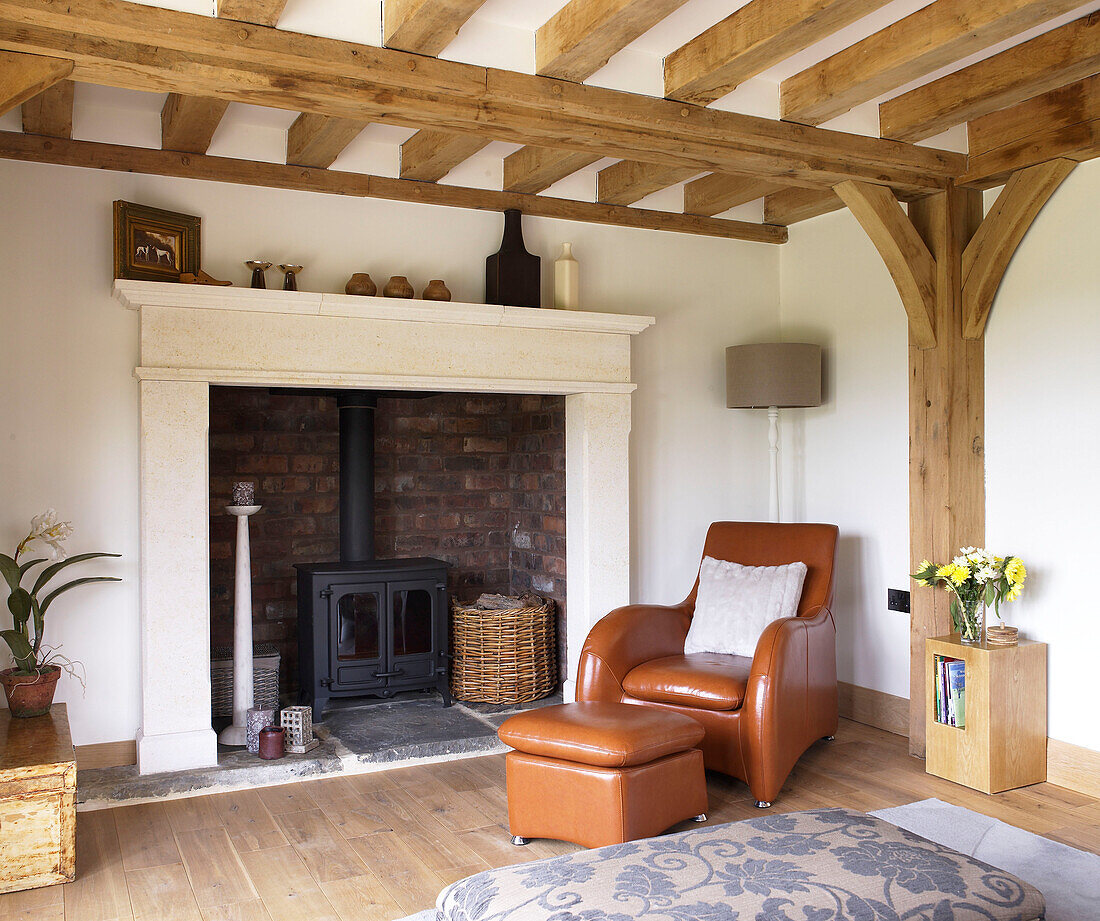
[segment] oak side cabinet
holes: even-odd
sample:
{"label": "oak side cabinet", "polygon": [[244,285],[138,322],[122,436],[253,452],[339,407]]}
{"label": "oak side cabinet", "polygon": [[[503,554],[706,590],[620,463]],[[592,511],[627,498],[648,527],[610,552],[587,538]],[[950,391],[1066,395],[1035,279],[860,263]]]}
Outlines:
{"label": "oak side cabinet", "polygon": [[[957,634],[926,639],[925,650],[926,720],[926,772],[989,794],[1045,781],[1047,732],[1047,645],[1023,639],[1014,647],[964,645]],[[943,722],[937,706],[937,658],[962,661],[965,686],[964,728]]]}
{"label": "oak side cabinet", "polygon": [[0,710],[0,892],[30,889],[73,880],[75,876],[76,780],[75,754],[70,735],[65,704],[54,704],[49,715],[27,719],[12,719],[7,710]]}

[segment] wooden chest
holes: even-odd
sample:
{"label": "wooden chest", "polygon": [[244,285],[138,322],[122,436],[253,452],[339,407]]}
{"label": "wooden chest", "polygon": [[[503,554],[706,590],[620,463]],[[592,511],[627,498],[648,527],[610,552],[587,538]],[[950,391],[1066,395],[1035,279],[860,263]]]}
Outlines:
{"label": "wooden chest", "polygon": [[55,704],[49,715],[27,719],[12,719],[6,710],[0,711],[0,892],[30,889],[73,880],[75,875],[76,767],[65,704]]}

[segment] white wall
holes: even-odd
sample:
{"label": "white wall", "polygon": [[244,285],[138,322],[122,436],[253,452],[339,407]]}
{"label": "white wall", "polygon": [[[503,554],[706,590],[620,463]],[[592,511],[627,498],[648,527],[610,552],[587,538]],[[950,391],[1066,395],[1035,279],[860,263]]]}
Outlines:
{"label": "white wall", "polygon": [[[456,300],[482,300],[484,257],[498,247],[502,220],[493,214],[4,161],[0,165],[0,328],[3,332],[0,400],[0,547],[13,548],[33,515],[52,504],[76,526],[71,550],[107,549],[123,553],[123,559],[86,570],[121,575],[123,584],[84,587],[60,599],[50,612],[49,639],[88,667],[88,694],[63,678],[58,699],[68,701],[76,744],[133,738],[138,724],[138,391],[131,372],[138,359],[137,318],[111,298],[111,202],[119,198],[203,216],[204,267],[216,276],[248,284],[243,259],[302,262],[301,288],[338,292],[352,271],[369,271],[380,286],[390,274],[407,274],[419,290],[430,278],[446,278]],[[775,333],[778,308],[779,247],[530,218],[524,227],[528,248],[544,257],[544,278],[562,240],[572,240],[582,267],[582,302],[590,309],[657,315],[657,325],[636,339],[634,376],[640,385],[635,399],[632,461],[634,597],[654,601],[679,601],[690,587],[708,521],[722,517],[757,517],[763,513],[766,474],[763,424],[754,414],[732,414],[723,407],[723,347]]]}
{"label": "white wall", "polygon": [[[987,545],[996,552],[1020,554],[1032,574],[1023,599],[1004,611],[1030,637],[1049,643],[1049,735],[1100,751],[1100,723],[1093,707],[1095,658],[1095,571],[1100,549],[1095,523],[1100,504],[1097,477],[1100,429],[1095,403],[1100,394],[1100,366],[1095,353],[1100,333],[1100,274],[1098,270],[1096,214],[1100,213],[1100,161],[1081,164],[1050,200],[1024,240],[1005,276],[987,328],[986,370]],[[805,478],[794,494],[793,517],[836,521],[845,535],[838,605],[840,679],[908,697],[908,633],[906,616],[886,611],[886,587],[908,588],[906,330],[900,301],[880,259],[848,212],[840,212],[795,226],[781,256],[781,319],[784,339],[820,341],[827,349],[829,401],[820,409],[789,412],[783,430],[788,495],[804,469]]]}
{"label": "white wall", "polygon": [[823,521],[839,525],[841,536],[834,614],[838,631],[838,673],[841,680],[908,697],[908,615],[886,611],[887,587],[908,588],[908,457],[907,334],[904,314],[889,274],[865,234],[847,210],[791,227],[791,239],[781,254],[781,319],[783,340],[815,342],[823,346],[824,377],[823,406],[811,409],[786,410],[781,413],[782,513],[784,520]]}

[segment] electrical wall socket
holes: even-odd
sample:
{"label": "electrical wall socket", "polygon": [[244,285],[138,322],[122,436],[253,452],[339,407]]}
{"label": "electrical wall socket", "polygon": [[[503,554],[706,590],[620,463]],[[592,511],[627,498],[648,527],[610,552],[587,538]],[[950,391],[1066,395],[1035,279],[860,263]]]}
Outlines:
{"label": "electrical wall socket", "polygon": [[888,589],[888,610],[906,613],[910,613],[910,592],[906,590]]}

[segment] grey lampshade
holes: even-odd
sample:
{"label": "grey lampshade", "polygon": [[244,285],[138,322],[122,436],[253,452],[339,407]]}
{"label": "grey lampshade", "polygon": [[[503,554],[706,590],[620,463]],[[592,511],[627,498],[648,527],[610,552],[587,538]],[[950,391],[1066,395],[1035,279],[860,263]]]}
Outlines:
{"label": "grey lampshade", "polygon": [[802,407],[821,405],[821,350],[819,345],[800,343],[766,343],[727,347],[726,355],[727,408]]}

